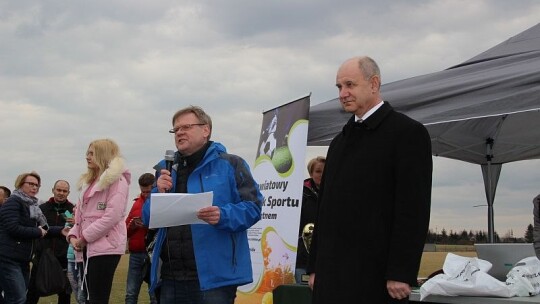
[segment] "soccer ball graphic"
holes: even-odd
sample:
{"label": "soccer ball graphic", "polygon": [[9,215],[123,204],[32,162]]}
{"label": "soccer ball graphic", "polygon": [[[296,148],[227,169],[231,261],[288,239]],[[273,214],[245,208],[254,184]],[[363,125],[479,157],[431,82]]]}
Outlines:
{"label": "soccer ball graphic", "polygon": [[276,139],[273,132],[267,135],[269,136],[261,143],[261,144],[259,152],[260,155],[266,155],[271,158],[273,157],[274,152],[276,148]]}
{"label": "soccer ball graphic", "polygon": [[261,138],[266,138],[262,142],[259,151],[259,155],[268,155],[271,159],[276,148],[277,141],[275,135],[276,130],[277,128],[277,124],[278,118],[276,113],[269,124],[266,129],[264,129],[262,133]]}

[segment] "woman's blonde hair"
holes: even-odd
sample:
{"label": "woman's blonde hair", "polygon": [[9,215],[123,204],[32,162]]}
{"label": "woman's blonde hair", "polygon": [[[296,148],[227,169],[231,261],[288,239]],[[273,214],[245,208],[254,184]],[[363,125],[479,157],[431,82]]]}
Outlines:
{"label": "woman's blonde hair", "polygon": [[113,140],[109,139],[98,139],[91,142],[88,147],[89,148],[93,147],[94,149],[93,162],[98,166],[98,170],[88,168],[88,171],[82,175],[79,181],[79,185],[85,183],[89,184],[95,180],[108,168],[111,161],[116,157],[120,157],[120,152],[119,147]]}
{"label": "woman's blonde hair", "polygon": [[320,163],[325,164],[326,158],[322,156],[317,156],[309,161],[307,165],[307,169],[310,176],[312,175],[314,168],[317,163]]}

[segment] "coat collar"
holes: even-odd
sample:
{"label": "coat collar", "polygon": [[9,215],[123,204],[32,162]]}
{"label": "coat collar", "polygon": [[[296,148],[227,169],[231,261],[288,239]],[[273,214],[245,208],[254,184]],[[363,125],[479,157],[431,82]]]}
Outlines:
{"label": "coat collar", "polygon": [[386,101],[384,101],[384,104],[360,124],[355,122],[355,114],[350,118],[347,123],[343,128],[343,133],[347,133],[349,129],[350,130],[354,128],[362,127],[368,130],[376,129],[383,121],[388,114],[394,110],[392,106]]}

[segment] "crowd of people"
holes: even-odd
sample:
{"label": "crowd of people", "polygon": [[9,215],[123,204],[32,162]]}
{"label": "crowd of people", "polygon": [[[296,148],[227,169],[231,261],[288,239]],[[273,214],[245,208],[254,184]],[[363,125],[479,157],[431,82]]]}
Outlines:
{"label": "crowd of people", "polygon": [[[37,204],[42,177],[36,172],[22,173],[16,178],[13,193],[4,185],[0,189],[0,303],[36,303],[43,294],[36,277],[45,256],[51,251],[65,273],[65,289],[51,291],[58,295],[58,303],[70,303],[71,292],[78,303],[109,303],[114,275],[122,255],[128,249],[130,253],[125,302],[136,303],[144,280],[148,283],[148,292],[152,303],[234,304],[238,287],[253,281],[247,229],[260,220],[263,198],[246,162],[242,158],[228,153],[224,145],[211,140],[212,119],[201,107],[191,106],[177,111],[172,118],[172,132],[177,150],[171,159],[163,159],[154,166],[155,174],[145,173],[138,178],[140,192],[126,218],[131,173],[126,167],[117,144],[111,139],[96,139],[88,145],[86,155],[87,169],[77,183],[78,199],[76,205],[69,201],[70,185],[66,180],[57,180],[52,189],[53,196],[45,203]],[[416,280],[430,216],[432,166],[430,137],[423,125],[396,111],[380,95],[381,75],[377,63],[368,56],[347,59],[337,70],[336,83],[342,108],[352,116],[331,143],[326,157],[317,157],[308,163],[309,178],[305,179],[299,233],[313,229],[309,240],[299,238],[295,275],[297,283],[307,283],[313,290],[313,303],[355,303],[360,295],[365,303],[391,303],[406,302]],[[199,193],[213,191],[212,205],[198,210],[197,217],[210,225],[186,225],[149,229],[151,214],[151,193]],[[537,196],[534,202],[536,251],[540,258],[540,200]],[[370,231],[361,242],[354,239],[354,231]]]}
{"label": "crowd of people", "polygon": [[[2,302],[7,303],[38,303],[40,297],[57,293],[58,303],[70,303],[72,290],[75,294],[78,303],[108,303],[112,281],[120,256],[125,253],[126,228],[124,222],[130,178],[130,173],[124,166],[117,143],[109,139],[100,139],[90,143],[86,157],[88,171],[82,175],[79,182],[80,198],[76,206],[69,201],[70,185],[68,181],[62,180],[56,181],[52,189],[53,197],[39,205],[37,195],[41,186],[41,176],[36,172],[21,173],[15,181],[15,190],[10,195],[8,187],[2,187],[3,204],[0,209],[0,285],[3,291]],[[52,274],[56,263],[60,268],[59,277],[47,277],[54,281],[62,282],[59,287],[40,281],[40,271]],[[51,253],[53,257],[53,262],[47,258]]]}
{"label": "crowd of people", "polygon": [[[65,179],[56,181],[52,190],[53,196],[46,202],[39,205],[37,195],[41,186],[41,176],[35,172],[23,173],[17,178],[13,193],[7,187],[1,186],[0,231],[0,303],[37,303],[40,297],[56,294],[60,303],[69,303],[73,292],[77,303],[109,303],[114,275],[122,255],[128,249],[130,253],[125,302],[136,303],[144,280],[149,284],[149,296],[152,303],[200,303],[209,304],[234,303],[237,287],[252,282],[252,269],[246,230],[260,219],[263,198],[246,162],[242,158],[228,153],[222,144],[210,140],[212,129],[212,119],[202,108],[191,106],[174,113],[171,131],[177,148],[172,167],[166,167],[164,159],[155,166],[156,174],[146,173],[139,177],[140,194],[135,200],[127,217],[126,212],[131,174],[126,167],[118,145],[111,139],[96,139],[88,145],[86,155],[87,168],[77,183],[78,199],[76,205],[69,201],[70,185]],[[151,191],[183,193],[213,192],[213,205],[199,210],[197,217],[210,225],[183,225],[152,230],[147,228],[150,216],[150,195]],[[63,271],[60,279],[67,282],[62,290],[51,289],[44,293],[39,273],[50,262],[45,257],[51,251]]]}

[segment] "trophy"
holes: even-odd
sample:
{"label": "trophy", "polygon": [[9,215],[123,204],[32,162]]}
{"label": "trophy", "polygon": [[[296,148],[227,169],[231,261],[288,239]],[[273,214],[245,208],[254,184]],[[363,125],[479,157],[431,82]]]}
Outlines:
{"label": "trophy", "polygon": [[309,223],[305,225],[302,232],[302,237],[304,245],[308,253],[309,253],[312,240],[314,225],[314,223]]}

